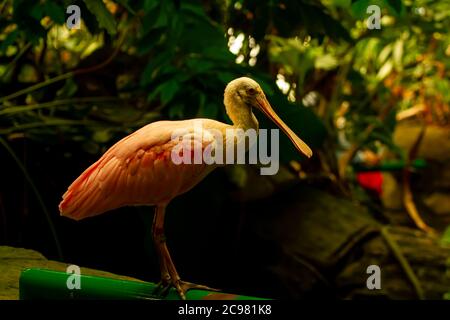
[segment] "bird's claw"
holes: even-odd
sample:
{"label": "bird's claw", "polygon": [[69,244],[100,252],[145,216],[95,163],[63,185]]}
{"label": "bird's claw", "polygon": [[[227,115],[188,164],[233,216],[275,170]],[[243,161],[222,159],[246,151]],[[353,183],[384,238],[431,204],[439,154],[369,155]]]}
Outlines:
{"label": "bird's claw", "polygon": [[221,290],[213,288],[203,285],[196,284],[179,280],[177,282],[173,284],[179,295],[182,300],[186,300],[186,292],[189,290],[200,290],[213,291],[217,292]]}
{"label": "bird's claw", "polygon": [[160,280],[154,289],[153,292],[154,295],[165,297],[168,293],[170,288],[172,285],[170,279],[171,278],[167,278],[163,280]]}
{"label": "bird's claw", "polygon": [[189,290],[202,290],[218,292],[222,290],[209,287],[204,285],[196,284],[179,280],[177,281],[173,281],[169,280],[162,280],[158,283],[153,291],[153,294],[162,297],[166,297],[171,287],[175,288],[178,294],[182,300],[186,300],[186,292]]}

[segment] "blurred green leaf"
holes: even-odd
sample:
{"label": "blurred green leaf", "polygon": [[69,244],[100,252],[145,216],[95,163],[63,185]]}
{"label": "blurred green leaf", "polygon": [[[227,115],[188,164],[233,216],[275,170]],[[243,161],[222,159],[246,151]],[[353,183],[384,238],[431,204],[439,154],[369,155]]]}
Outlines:
{"label": "blurred green leaf", "polygon": [[159,1],[157,0],[144,0],[144,4],[143,7],[144,11],[150,11],[156,7],[158,5]]}
{"label": "blurred green leaf", "polygon": [[351,8],[352,13],[354,17],[359,19],[363,19],[368,17],[367,12],[367,8],[372,4],[376,4],[372,2],[374,1],[368,0],[358,0],[356,1],[352,1]]}
{"label": "blurred green leaf", "polygon": [[248,177],[247,171],[245,165],[234,165],[230,167],[229,167],[227,171],[228,175],[229,173],[230,180],[232,183],[241,188],[245,186],[247,181]]}
{"label": "blurred green leaf", "polygon": [[63,87],[56,92],[56,96],[59,98],[68,98],[74,96],[74,95],[77,91],[78,87],[74,80],[71,78],[67,80],[66,81]]}
{"label": "blurred green leaf", "polygon": [[402,39],[398,39],[395,43],[394,45],[393,52],[393,60],[395,67],[395,68],[397,71],[401,71],[403,69],[403,65],[402,61],[404,53],[404,42]]}
{"label": "blurred green leaf", "polygon": [[330,54],[326,54],[318,57],[317,58],[315,61],[315,68],[320,69],[329,70],[333,69],[339,65],[339,64],[336,58]]}
{"label": "blurred green leaf", "polygon": [[392,52],[392,48],[393,48],[392,44],[388,44],[382,49],[378,56],[377,62],[378,60],[379,65],[383,65]]}
{"label": "blurred green leaf", "polygon": [[169,103],[173,98],[179,89],[180,87],[177,81],[167,81],[161,88],[161,101],[163,105],[165,105]]}
{"label": "blurred green leaf", "polygon": [[443,245],[450,246],[450,224],[445,230],[441,238],[441,242]]}
{"label": "blurred green leaf", "polygon": [[112,136],[110,131],[106,129],[107,130],[99,130],[94,132],[93,136],[93,140],[98,143],[104,143],[108,142],[111,138]]}
{"label": "blurred green leaf", "polygon": [[15,42],[19,34],[19,30],[16,29],[9,33],[6,37],[0,44],[0,52],[4,52],[7,48]]}
{"label": "blurred green leaf", "polygon": [[398,16],[402,15],[404,12],[404,8],[402,0],[385,0],[386,4],[391,8],[391,12]]}
{"label": "blurred green leaf", "polygon": [[98,154],[99,150],[100,150],[100,146],[96,143],[92,141],[88,140],[87,140],[83,142],[82,146],[85,152],[92,154]]}
{"label": "blurred green leaf", "polygon": [[219,108],[223,107],[213,103],[205,103],[200,105],[197,116],[200,118],[203,118],[216,119],[219,113]]}
{"label": "blurred green leaf", "polygon": [[404,10],[403,4],[401,0],[353,0],[352,3],[351,8],[353,16],[358,19],[364,19],[368,17],[367,8],[371,5],[376,5],[380,7],[381,13],[383,16],[383,10],[386,9],[391,15],[399,16],[403,14]]}
{"label": "blurred green leaf", "polygon": [[113,16],[108,10],[102,0],[83,0],[89,10],[96,18],[100,26],[101,27],[105,28],[107,32],[111,35],[115,35],[117,31],[116,26],[116,22]]}
{"label": "blurred green leaf", "polygon": [[169,117],[172,119],[180,119],[184,118],[184,105],[182,104],[174,104],[176,105],[172,105],[169,110]]}
{"label": "blurred green leaf", "polygon": [[136,15],[136,11],[131,7],[128,0],[116,0],[116,1],[129,11],[131,13],[134,15]]}
{"label": "blurred green leaf", "polygon": [[[389,0],[353,0],[351,6],[353,15],[357,18],[359,19],[363,19],[368,18],[370,14],[368,13],[367,12],[367,8],[372,5],[376,5],[380,7],[381,13],[382,16],[383,14],[383,10],[387,10],[391,11],[394,9],[389,2],[391,1]],[[395,3],[398,0],[394,0]]]}
{"label": "blurred green leaf", "polygon": [[137,51],[140,56],[149,52],[156,46],[160,43],[160,41],[164,34],[165,29],[163,28],[153,28],[150,32],[146,33],[141,39],[140,38],[137,44]]}
{"label": "blurred green leaf", "polygon": [[48,15],[55,23],[60,24],[64,24],[65,22],[65,11],[63,6],[52,1],[46,1],[43,9],[46,15]]}
{"label": "blurred green leaf", "polygon": [[384,63],[384,64],[380,69],[376,76],[379,81],[380,81],[386,78],[388,74],[392,71],[393,67],[393,64],[392,60],[389,59],[389,60]]}

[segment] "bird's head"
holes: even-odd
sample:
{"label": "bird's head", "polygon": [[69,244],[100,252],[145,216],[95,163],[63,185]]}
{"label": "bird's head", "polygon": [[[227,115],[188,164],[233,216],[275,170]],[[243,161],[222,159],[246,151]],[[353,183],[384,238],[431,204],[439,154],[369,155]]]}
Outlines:
{"label": "bird's head", "polygon": [[299,151],[309,158],[312,156],[312,151],[307,144],[300,139],[279,117],[272,108],[259,84],[251,78],[245,77],[240,77],[229,82],[225,90],[224,99],[225,105],[231,105],[243,108],[247,108],[251,110],[252,107],[258,109],[276,124],[279,128],[283,130],[297,149]]}
{"label": "bird's head", "polygon": [[243,104],[249,107],[257,107],[257,97],[260,96],[265,97],[264,93],[258,83],[252,79],[247,77],[241,77],[236,79],[229,82],[225,90],[225,100],[228,96],[242,105]]}

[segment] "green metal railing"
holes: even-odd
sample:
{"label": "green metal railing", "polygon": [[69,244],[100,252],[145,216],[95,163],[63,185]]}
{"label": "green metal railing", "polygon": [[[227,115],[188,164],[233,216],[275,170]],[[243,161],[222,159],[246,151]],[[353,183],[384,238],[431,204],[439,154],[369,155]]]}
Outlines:
{"label": "green metal railing", "polygon": [[[160,296],[154,293],[156,286],[154,283],[123,280],[103,277],[83,275],[79,275],[80,289],[69,289],[67,283],[70,276],[74,276],[73,274],[45,269],[26,269],[21,273],[19,284],[20,300],[33,300],[37,299],[44,300],[117,300],[178,300],[180,299],[175,289],[171,288],[165,296]],[[187,291],[186,296],[187,300],[264,300],[255,297],[193,289]]]}
{"label": "green metal railing", "polygon": [[[384,171],[382,172],[391,171],[396,171],[404,169],[406,165],[407,165],[405,161],[401,160],[386,160],[378,165],[372,166],[368,166],[361,164],[353,164],[353,168],[358,172],[371,171]],[[427,162],[423,159],[416,159],[411,162],[410,166],[415,169],[422,169],[427,167]]]}

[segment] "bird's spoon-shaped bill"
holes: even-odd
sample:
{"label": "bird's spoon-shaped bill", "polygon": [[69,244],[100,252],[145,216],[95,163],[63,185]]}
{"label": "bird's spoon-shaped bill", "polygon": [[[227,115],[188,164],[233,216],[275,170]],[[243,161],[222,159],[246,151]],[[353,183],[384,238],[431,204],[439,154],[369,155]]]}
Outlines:
{"label": "bird's spoon-shaped bill", "polygon": [[281,128],[291,141],[297,149],[299,151],[309,158],[311,157],[313,153],[309,146],[294,133],[279,117],[275,112],[265,97],[261,97],[256,99],[261,111],[270,119],[280,128]]}

